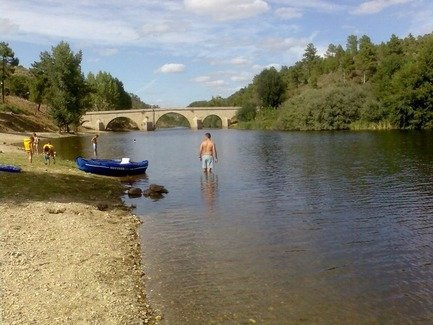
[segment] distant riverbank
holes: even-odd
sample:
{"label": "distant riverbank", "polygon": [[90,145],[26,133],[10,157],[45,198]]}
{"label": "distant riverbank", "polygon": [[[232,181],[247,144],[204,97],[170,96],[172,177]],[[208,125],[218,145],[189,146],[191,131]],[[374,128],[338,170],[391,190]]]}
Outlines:
{"label": "distant riverbank", "polygon": [[25,152],[14,144],[22,142],[23,134],[0,134],[0,163],[20,165],[24,171],[18,174],[0,172],[0,232],[0,277],[1,285],[0,324],[29,323],[49,324],[56,323],[100,323],[127,324],[152,323],[156,321],[146,299],[138,233],[139,220],[124,206],[120,199],[123,189],[117,180],[85,174],[76,169],[73,162],[58,159],[55,165],[45,166],[41,155],[35,156],[32,165],[28,162]]}

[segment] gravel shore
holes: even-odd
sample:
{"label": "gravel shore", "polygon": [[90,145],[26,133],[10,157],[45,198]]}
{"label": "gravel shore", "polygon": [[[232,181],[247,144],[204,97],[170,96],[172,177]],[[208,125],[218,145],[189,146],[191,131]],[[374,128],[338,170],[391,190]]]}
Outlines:
{"label": "gravel shore", "polygon": [[[9,186],[0,190],[0,324],[137,324],[154,323],[156,318],[146,300],[138,234],[139,220],[124,208],[114,193],[105,195],[106,211],[100,211],[92,200],[84,191],[92,184],[97,188],[114,181],[110,179],[93,178],[72,168],[57,166],[47,172],[42,163],[26,164],[25,153],[9,144],[22,140],[22,135],[0,135],[0,162],[10,163],[10,156],[20,154],[23,170],[16,179],[27,187],[27,192],[13,182],[12,174],[0,173],[0,184]],[[42,199],[35,193],[41,186],[37,180],[46,177],[52,180],[52,193]],[[76,191],[67,192],[68,185],[59,183],[59,178],[81,183],[83,194]]]}

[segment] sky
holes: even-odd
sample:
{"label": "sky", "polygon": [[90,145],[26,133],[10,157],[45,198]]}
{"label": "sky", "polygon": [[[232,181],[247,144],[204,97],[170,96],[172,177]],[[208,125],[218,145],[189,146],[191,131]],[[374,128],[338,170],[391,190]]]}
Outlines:
{"label": "sky", "polygon": [[213,96],[227,96],[250,83],[255,74],[270,66],[280,67],[284,65],[290,66],[301,58],[307,44],[312,42],[322,55],[330,43],[345,45],[348,34],[362,35],[366,34],[376,43],[387,41],[392,34],[403,37],[411,33],[415,36],[433,32],[433,0],[94,0],[0,0],[0,41],[7,41],[24,67],[28,67],[39,58],[40,52],[48,50],[63,40],[68,42],[74,51],[83,50],[82,68],[84,73],[106,71],[123,82],[125,89],[138,95],[144,102],[165,107],[183,107],[196,100],[209,99]]}

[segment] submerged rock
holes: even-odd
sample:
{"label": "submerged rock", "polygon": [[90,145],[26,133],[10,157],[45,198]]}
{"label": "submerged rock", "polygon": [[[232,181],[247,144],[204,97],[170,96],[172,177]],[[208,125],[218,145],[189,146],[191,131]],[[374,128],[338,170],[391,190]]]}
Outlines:
{"label": "submerged rock", "polygon": [[169,192],[168,191],[164,186],[155,184],[151,184],[147,190],[143,191],[143,196],[146,197],[150,197],[151,199],[158,200],[164,198],[164,195],[162,194],[166,194]]}
{"label": "submerged rock", "polygon": [[152,184],[150,185],[148,190],[151,192],[158,193],[166,193],[164,194],[168,193],[168,191],[164,186],[155,184]]}
{"label": "submerged rock", "polygon": [[131,197],[140,197],[142,194],[142,190],[139,188],[135,188],[133,187],[128,190],[128,195]]}

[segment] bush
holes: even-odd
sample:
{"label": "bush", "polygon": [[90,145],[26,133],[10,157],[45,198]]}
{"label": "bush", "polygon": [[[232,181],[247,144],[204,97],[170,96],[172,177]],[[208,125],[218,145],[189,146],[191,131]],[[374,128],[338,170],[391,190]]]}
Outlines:
{"label": "bush", "polygon": [[246,122],[249,121],[254,120],[257,114],[257,110],[255,105],[252,103],[247,103],[241,107],[237,113],[237,119],[242,122]]}
{"label": "bush", "polygon": [[286,102],[283,106],[277,119],[274,125],[274,129],[285,130],[340,130],[349,129],[351,123],[359,119],[361,109],[366,101],[367,95],[362,86],[352,85],[344,87],[331,87],[319,90],[313,89],[308,90]]}

